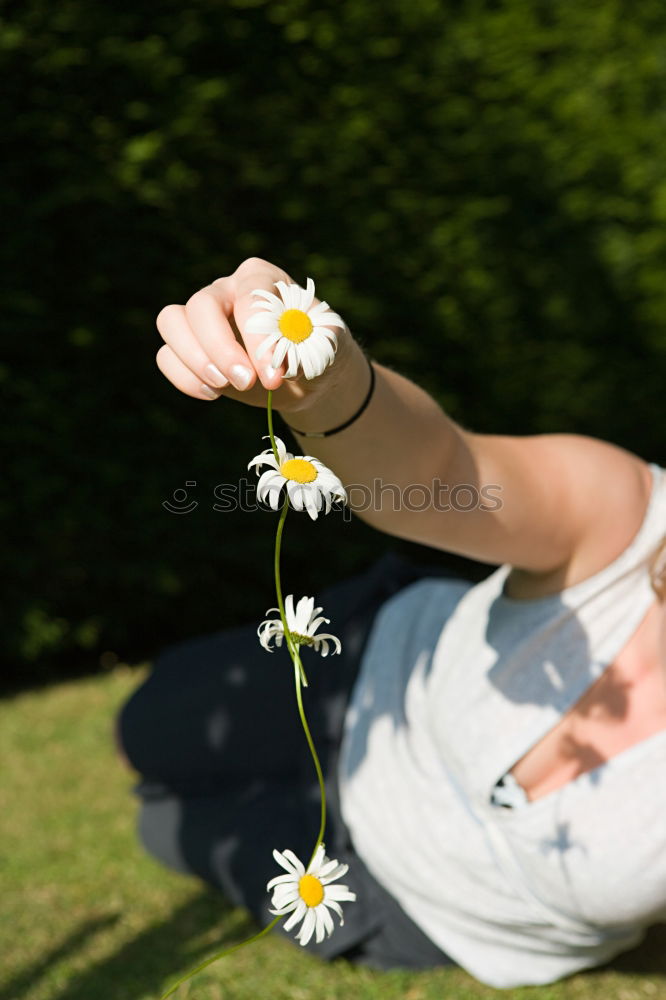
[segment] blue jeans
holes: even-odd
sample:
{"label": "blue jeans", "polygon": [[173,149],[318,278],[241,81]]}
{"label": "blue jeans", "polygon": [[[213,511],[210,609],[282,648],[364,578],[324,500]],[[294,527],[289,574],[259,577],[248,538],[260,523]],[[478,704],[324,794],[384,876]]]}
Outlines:
{"label": "blue jeans", "polygon": [[[117,717],[117,731],[123,751],[142,779],[133,790],[140,800],[138,832],[145,849],[168,867],[198,877],[221,891],[233,904],[247,908],[262,927],[271,922],[266,882],[281,871],[272,857],[272,850],[290,848],[302,859],[309,859],[319,826],[319,790],[313,765],[297,715],[292,667],[284,647],[270,654],[260,647],[254,624],[183,642],[159,655],[147,680],[126,700]],[[390,552],[364,573],[326,589],[317,601],[331,620],[330,630],[342,640],[342,654],[322,658],[305,646],[301,651],[309,685],[304,691],[305,710],[325,776],[328,810],[325,840],[327,853],[350,866],[342,881],[357,893],[357,902],[345,905],[345,923],[319,945],[312,939],[305,950],[327,960],[338,957],[376,968],[423,968],[454,963],[407,916],[385,886],[379,885],[356,853],[340,813],[337,779],[337,761],[346,708],[361,662],[364,647],[378,609],[393,594],[421,577],[452,574],[413,565]],[[285,934],[280,923],[275,933]]]}

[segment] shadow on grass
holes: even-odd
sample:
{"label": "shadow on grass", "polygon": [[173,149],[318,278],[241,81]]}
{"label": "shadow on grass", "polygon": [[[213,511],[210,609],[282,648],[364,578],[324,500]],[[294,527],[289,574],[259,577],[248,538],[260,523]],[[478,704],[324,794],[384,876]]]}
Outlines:
{"label": "shadow on grass", "polygon": [[[219,939],[196,948],[190,947],[191,940],[200,934],[207,934],[220,920],[243,911],[237,911],[213,890],[205,892],[177,910],[165,922],[151,926],[114,953],[82,972],[76,973],[58,994],[60,1000],[131,1000],[148,995],[156,1000],[183,972],[198,964],[215,951],[243,940],[258,930],[249,916],[241,921],[233,920],[233,929],[223,928]],[[55,963],[74,953],[90,936],[122,918],[116,914],[86,924],[31,968],[15,977],[0,993],[0,1000],[17,1000]]]}
{"label": "shadow on grass", "polygon": [[609,964],[595,971],[604,971],[610,969],[622,973],[662,978],[666,979],[666,924],[660,924],[650,928],[643,943],[639,946],[618,956]]}
{"label": "shadow on grass", "polygon": [[14,1000],[25,995],[26,991],[34,985],[50,967],[76,952],[84,943],[87,939],[118,921],[119,917],[116,913],[89,922],[71,934],[60,944],[45,955],[28,970],[19,974],[0,990],[0,1000]]}

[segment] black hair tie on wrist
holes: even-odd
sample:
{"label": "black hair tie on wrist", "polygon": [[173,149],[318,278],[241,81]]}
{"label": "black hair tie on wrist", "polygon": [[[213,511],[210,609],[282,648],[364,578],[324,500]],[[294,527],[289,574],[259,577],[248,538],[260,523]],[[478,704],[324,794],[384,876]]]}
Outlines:
{"label": "black hair tie on wrist", "polygon": [[367,358],[371,376],[370,385],[366,396],[358,410],[347,420],[341,424],[329,430],[322,432],[305,432],[296,429],[287,424],[287,427],[294,433],[307,438],[324,438],[337,433],[345,429],[358,419],[368,406],[374,391],[375,385],[375,372],[370,358]]}

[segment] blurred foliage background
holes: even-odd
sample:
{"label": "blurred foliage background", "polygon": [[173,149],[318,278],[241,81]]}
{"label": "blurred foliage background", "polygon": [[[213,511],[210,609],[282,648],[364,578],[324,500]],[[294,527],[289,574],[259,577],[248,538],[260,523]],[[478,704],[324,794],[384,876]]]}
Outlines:
{"label": "blurred foliage background", "polygon": [[[214,511],[214,488],[244,477],[247,461],[263,447],[264,414],[226,401],[208,405],[182,397],[154,366],[157,312],[255,255],[276,261],[303,284],[308,275],[376,358],[428,387],[457,421],[487,433],[581,432],[614,441],[653,461],[665,462],[664,378],[666,373],[666,180],[663,163],[666,111],[666,15],[661,0],[559,0],[202,0],[95,4],[90,0],[25,0],[3,6],[0,35],[3,86],[2,131],[11,153],[1,160],[0,200],[6,235],[1,247],[2,323],[4,580],[1,637],[5,687],[30,685],[150,656],[172,640],[258,618],[274,603],[271,573],[274,514]],[[387,547],[414,550],[337,515],[316,523],[295,515],[287,526],[284,579],[306,593],[363,568]],[[189,481],[190,514],[171,514],[161,506]],[[448,557],[418,550],[417,558],[447,561]]]}

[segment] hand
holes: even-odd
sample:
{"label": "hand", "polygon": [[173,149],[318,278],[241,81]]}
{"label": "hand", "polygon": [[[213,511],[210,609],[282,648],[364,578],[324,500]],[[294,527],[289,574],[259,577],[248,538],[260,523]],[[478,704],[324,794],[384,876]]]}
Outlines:
{"label": "hand", "polygon": [[272,350],[267,351],[260,360],[256,360],[256,350],[266,337],[262,334],[244,333],[246,321],[258,311],[251,304],[259,299],[250,293],[257,288],[275,292],[275,281],[294,283],[292,278],[280,268],[260,258],[251,258],[244,261],[231,276],[219,278],[194,293],[184,306],[173,304],[162,308],[155,322],[165,343],[157,353],[157,364],[162,373],[182,392],[194,398],[210,401],[225,396],[256,406],[266,407],[267,389],[274,390],[274,407],[284,413],[305,411],[343,378],[346,365],[354,362],[361,353],[348,328],[336,330],[338,345],[335,361],[320,377],[307,381],[300,370],[296,377],[285,379],[286,363],[274,370],[271,365]]}

